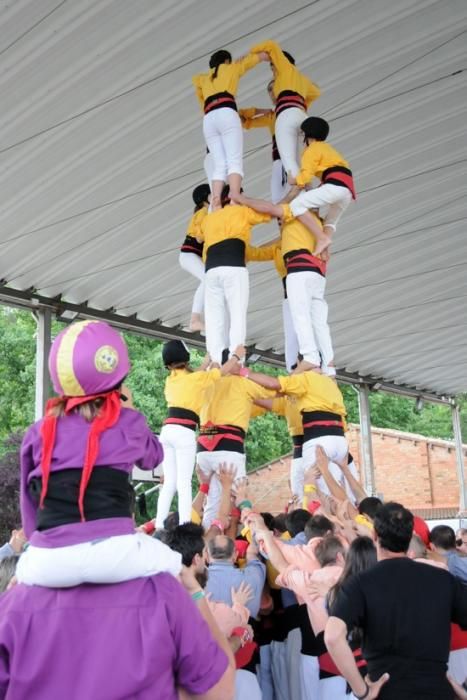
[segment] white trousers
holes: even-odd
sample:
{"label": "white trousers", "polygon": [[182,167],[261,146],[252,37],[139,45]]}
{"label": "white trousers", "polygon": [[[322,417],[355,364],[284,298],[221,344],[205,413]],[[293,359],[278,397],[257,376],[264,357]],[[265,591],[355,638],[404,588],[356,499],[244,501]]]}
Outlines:
{"label": "white trousers", "polygon": [[192,314],[202,314],[204,307],[204,277],[205,273],[204,264],[201,257],[193,253],[185,252],[181,252],[179,256],[179,261],[180,267],[198,279],[200,282],[194,294],[192,306]]}
{"label": "white trousers", "polygon": [[347,684],[344,678],[340,676],[328,678],[319,680],[319,700],[348,700],[348,696],[346,693]]}
{"label": "white trousers", "polygon": [[279,203],[286,195],[290,187],[287,182],[287,174],[283,167],[281,159],[273,161],[272,165],[270,186],[271,194],[271,200],[273,204]]}
{"label": "white trousers", "polygon": [[163,426],[159,437],[164,449],[164,458],[162,466],[164,477],[164,482],[159,494],[157,508],[156,527],[161,528],[169,513],[173,497],[178,491],[178,508],[180,524],[191,521],[192,491],[191,485],[196,456],[196,432],[181,425],[169,424]]}
{"label": "white trousers", "polygon": [[295,178],[300,169],[298,154],[298,147],[300,131],[300,126],[307,116],[306,112],[295,107],[284,110],[276,119],[275,126],[275,135],[281,161],[286,173],[291,172]]}
{"label": "white trousers", "polygon": [[261,691],[257,678],[253,672],[241,669],[237,669],[235,675],[235,700],[262,700],[263,697]]}
{"label": "white trousers", "polygon": [[86,583],[111,584],[165,572],[178,576],[181,570],[181,555],[159,541],[143,533],[115,536],[75,545],[56,548],[29,547],[19,560],[16,573],[19,583],[57,588],[72,587]]}
{"label": "white trousers", "polygon": [[293,458],[291,461],[290,479],[291,485],[291,490],[292,494],[298,496],[299,498],[303,498],[304,492],[304,475],[303,458]]}
{"label": "white trousers", "polygon": [[212,192],[212,183],[214,168],[214,160],[211,153],[207,152],[204,158],[203,165],[206,176],[209,186]]}
{"label": "white trousers", "polygon": [[333,361],[334,355],[328,322],[328,307],[324,297],[326,278],[316,272],[308,271],[287,274],[286,282],[288,301],[293,324],[298,340],[299,350],[306,361],[318,366],[322,365],[323,372],[336,374],[334,369],[328,370],[329,363]]}
{"label": "white trousers", "polygon": [[284,352],[287,371],[290,372],[293,365],[298,362],[299,344],[298,339],[296,334],[290,309],[289,299],[283,299],[282,306],[282,311],[284,334],[284,346],[285,344]]}
{"label": "white trousers", "polygon": [[228,336],[230,353],[239,345],[245,345],[246,335],[247,314],[249,295],[249,278],[247,268],[243,267],[220,266],[208,270],[205,274],[205,322],[206,344],[207,350],[213,362],[221,364],[222,358],[222,352],[225,347],[225,307],[227,307],[230,323]]}
{"label": "white trousers", "polygon": [[335,226],[346,209],[352,200],[352,196],[350,191],[347,187],[330,184],[324,184],[316,188],[301,192],[289,205],[294,216],[298,217],[310,209],[314,209],[323,210],[324,220],[324,225],[331,224]]}
{"label": "white trousers", "polygon": [[281,642],[273,640],[270,645],[271,649],[271,667],[274,685],[275,700],[295,700],[290,697],[288,679],[287,655],[286,650],[286,642]]}
{"label": "white trousers", "polygon": [[199,452],[197,455],[197,463],[200,469],[207,475],[212,475],[203,515],[203,527],[208,530],[213,520],[217,517],[221,498],[222,488],[219,480],[217,474],[220,464],[225,463],[236,466],[236,479],[243,478],[246,474],[246,455],[232,451],[220,450],[218,451],[211,451]]}
{"label": "white trousers", "polygon": [[214,162],[212,179],[226,182],[229,174],[236,173],[243,176],[243,131],[241,121],[237,112],[230,108],[220,108],[211,111],[203,117],[203,131],[206,143]]}
{"label": "white trousers", "polygon": [[319,666],[318,657],[300,654],[300,679],[302,700],[320,700],[320,695]]}
{"label": "white trousers", "polygon": [[[316,447],[319,445],[324,449],[329,459],[329,470],[334,479],[340,483],[342,483],[343,474],[341,468],[334,462],[343,460],[348,452],[348,444],[346,438],[343,436],[326,435],[305,441],[303,445],[303,469],[305,470],[316,463]],[[319,477],[318,484],[322,492],[329,495],[330,492],[323,478]]]}

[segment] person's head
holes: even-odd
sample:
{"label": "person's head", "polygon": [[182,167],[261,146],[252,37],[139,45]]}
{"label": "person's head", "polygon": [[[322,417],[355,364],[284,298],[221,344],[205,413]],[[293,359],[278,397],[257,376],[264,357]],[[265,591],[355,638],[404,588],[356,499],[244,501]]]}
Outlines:
{"label": "person's head", "polygon": [[204,532],[203,527],[190,522],[178,526],[168,532],[165,539],[165,543],[173,550],[182,554],[182,562],[184,566],[192,568],[199,583],[204,588],[206,584],[208,574],[206,560],[206,551],[204,537]]}
{"label": "person's head", "polygon": [[307,146],[310,141],[325,141],[329,133],[329,125],[327,121],[319,117],[309,117],[303,121],[301,125],[301,130],[304,136],[304,142]]}
{"label": "person's head", "polygon": [[414,532],[412,536],[407,554],[409,558],[414,559],[422,559],[426,558],[427,550],[425,544],[419,535]]}
{"label": "person's head", "polygon": [[333,535],[326,535],[318,544],[315,549],[315,555],[322,569],[323,568],[331,565],[344,566],[345,558],[345,549],[340,539]]}
{"label": "person's head", "polygon": [[[126,344],[122,336],[106,322],[89,320],[71,324],[59,333],[52,343],[49,355],[49,370],[54,390],[60,397],[60,401],[48,411],[48,414],[56,417],[65,415],[65,405],[69,399],[76,399],[76,406],[73,410],[80,412],[87,420],[92,421],[100,411],[104,400],[100,397],[120,388],[131,367]],[[99,394],[99,398],[86,401],[86,397],[93,397]]]}
{"label": "person's head", "polygon": [[439,552],[448,552],[456,549],[456,539],[454,530],[450,526],[444,525],[438,525],[433,528],[430,533],[430,541],[433,549]]}
{"label": "person's head", "polygon": [[234,541],[230,538],[224,535],[218,535],[208,541],[208,558],[210,563],[218,561],[234,563],[236,559],[236,553]]}
{"label": "person's head", "polygon": [[287,530],[291,536],[294,537],[300,533],[303,532],[307,523],[310,519],[310,514],[307,510],[303,509],[297,509],[287,514],[286,519],[286,524]]}
{"label": "person's head", "polygon": [[260,514],[268,530],[273,531],[274,529],[274,517],[271,513],[267,512],[261,512]]}
{"label": "person's head", "polygon": [[274,94],[274,80],[270,80],[267,86],[267,92],[274,106],[276,102],[276,98]]}
{"label": "person's head", "polygon": [[178,510],[170,513],[166,518],[163,523],[163,527],[165,531],[169,532],[179,526],[179,515]]}
{"label": "person's head", "polygon": [[413,532],[414,519],[412,513],[400,504],[393,502],[380,505],[375,515],[374,522],[374,530],[377,543],[381,549],[396,554],[406,554],[409,547]]}
{"label": "person's head", "polygon": [[456,533],[456,545],[459,550],[467,555],[467,529],[463,528],[459,528]]}
{"label": "person's head", "polygon": [[353,540],[346,554],[344,567],[338,582],[333,588],[330,593],[329,599],[330,605],[335,599],[338,592],[347,580],[354,576],[367,570],[377,563],[377,554],[375,545],[372,539],[366,536],[362,536]]}
{"label": "person's head", "polygon": [[212,54],[209,61],[209,68],[214,70],[212,77],[213,79],[217,78],[219,66],[223,64],[228,64],[232,63],[232,55],[226,50],[219,50]]}
{"label": "person's head", "polygon": [[171,340],[164,343],[162,350],[162,358],[165,368],[172,370],[186,368],[190,360],[190,353],[185,343],[180,340]]}
{"label": "person's head", "polygon": [[287,516],[286,513],[280,513],[274,517],[273,529],[276,536],[279,536],[287,532],[286,519]]}
{"label": "person's head", "polygon": [[4,557],[0,562],[0,594],[6,591],[11,580],[15,574],[18,561],[19,557],[16,556]]}
{"label": "person's head", "polygon": [[334,534],[334,525],[326,516],[320,515],[315,515],[308,520],[304,530],[307,541],[317,537],[324,537],[331,534]]}
{"label": "person's head", "polygon": [[374,520],[377,511],[382,504],[382,502],[379,498],[370,496],[363,499],[358,505],[358,510],[361,515],[364,515],[372,521]]}
{"label": "person's head", "polygon": [[192,195],[193,201],[195,205],[195,212],[201,209],[209,204],[211,194],[209,184],[205,183],[201,184],[194,188]]}

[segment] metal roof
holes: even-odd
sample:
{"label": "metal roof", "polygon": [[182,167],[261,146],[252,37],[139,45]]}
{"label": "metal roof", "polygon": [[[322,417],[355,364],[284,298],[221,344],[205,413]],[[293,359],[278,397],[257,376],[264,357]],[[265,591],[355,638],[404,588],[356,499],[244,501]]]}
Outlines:
{"label": "metal roof", "polygon": [[[0,299],[16,303],[59,303],[91,315],[96,311],[114,314],[130,327],[176,334],[188,318],[195,281],[178,267],[178,251],[191,211],[191,187],[204,180],[201,117],[191,84],[191,75],[206,69],[208,55],[223,46],[239,56],[260,39],[274,38],[295,55],[298,65],[321,87],[322,95],[312,110],[331,121],[331,141],[349,158],[360,195],[343,218],[336,239],[327,282],[331,326],[339,368],[348,372],[428,392],[451,395],[467,390],[467,241],[465,200],[467,176],[466,52],[467,4],[464,0],[343,0],[286,1],[127,0],[19,0],[3,4],[0,20],[0,280]],[[281,288],[276,273],[264,263],[250,266],[251,284],[248,341],[274,360],[282,353]],[[267,196],[270,171],[269,135],[256,130],[245,134],[245,188],[248,193]],[[265,63],[241,79],[239,105],[269,106],[265,86],[271,74]],[[253,240],[264,243],[276,229],[259,226]]]}

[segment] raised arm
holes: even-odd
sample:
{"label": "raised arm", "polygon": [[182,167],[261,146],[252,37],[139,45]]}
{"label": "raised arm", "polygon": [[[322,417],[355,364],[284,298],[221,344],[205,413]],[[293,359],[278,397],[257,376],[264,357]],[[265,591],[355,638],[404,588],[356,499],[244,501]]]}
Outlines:
{"label": "raised arm", "polygon": [[348,465],[348,454],[342,462],[336,462],[341,469],[345,478],[347,481],[357,501],[360,502],[367,497],[367,494],[359,481],[355,477],[352,473]]}
{"label": "raised arm", "polygon": [[284,212],[282,205],[275,205],[271,202],[264,200],[249,198],[242,194],[235,196],[235,201],[240,204],[247,206],[256,211],[263,214],[267,214],[273,217],[282,218]]}
{"label": "raised arm", "polygon": [[268,40],[252,47],[251,51],[255,53],[264,52],[268,53],[268,58],[279,72],[283,68],[290,69],[292,65],[284,54],[280,46],[276,41]]}

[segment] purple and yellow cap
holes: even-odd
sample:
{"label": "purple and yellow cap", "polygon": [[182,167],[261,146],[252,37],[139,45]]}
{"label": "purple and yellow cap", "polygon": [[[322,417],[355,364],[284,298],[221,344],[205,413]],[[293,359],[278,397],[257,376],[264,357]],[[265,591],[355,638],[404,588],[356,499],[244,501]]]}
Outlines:
{"label": "purple and yellow cap", "polygon": [[49,356],[49,369],[54,389],[57,394],[72,397],[87,396],[109,391],[121,383],[128,373],[131,367],[125,342],[119,333],[106,323],[101,321],[88,320],[72,324],[59,333],[53,342]]}

